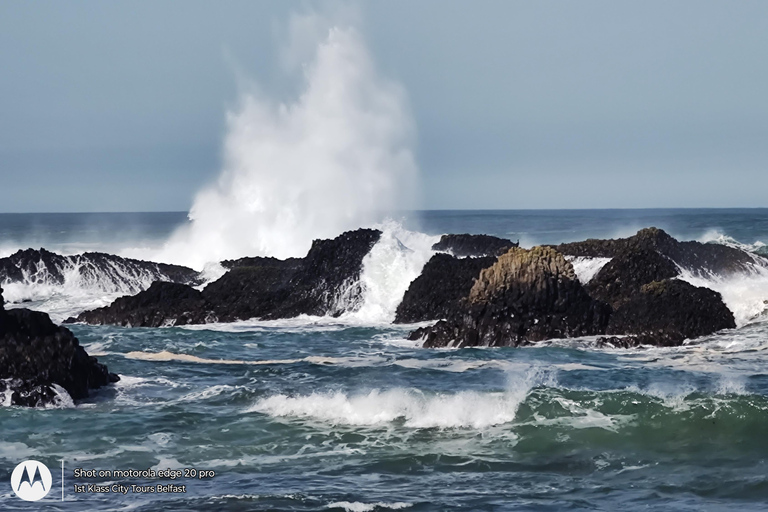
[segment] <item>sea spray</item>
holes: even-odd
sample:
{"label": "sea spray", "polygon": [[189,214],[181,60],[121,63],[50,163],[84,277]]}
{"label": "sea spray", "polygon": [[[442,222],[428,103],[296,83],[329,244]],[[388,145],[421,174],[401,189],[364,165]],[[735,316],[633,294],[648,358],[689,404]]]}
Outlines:
{"label": "sea spray", "polygon": [[507,390],[496,392],[462,391],[455,393],[433,393],[418,389],[396,388],[357,393],[334,392],[314,392],[308,395],[296,396],[277,394],[260,400],[249,408],[247,412],[257,412],[276,417],[292,417],[300,419],[318,420],[331,424],[370,426],[386,425],[401,420],[406,428],[471,428],[480,429],[514,421],[518,408],[532,389],[543,384],[554,385],[556,373],[536,367],[531,367],[522,372],[509,372]]}
{"label": "sea spray", "polygon": [[305,255],[313,239],[334,237],[344,231],[375,223],[386,212],[396,208],[410,207],[416,184],[417,171],[411,147],[413,130],[404,90],[397,84],[380,76],[361,36],[354,27],[332,26],[317,45],[313,58],[304,68],[305,89],[293,102],[279,103],[254,90],[243,93],[237,108],[228,113],[223,169],[216,183],[199,192],[189,214],[191,223],[177,231],[153,259],[184,264],[200,270],[208,262],[238,257],[263,255],[282,258]]}
{"label": "sea spray", "polygon": [[361,305],[347,309],[351,312],[342,317],[343,320],[368,324],[391,323],[395,317],[395,311],[410,283],[419,276],[424,265],[434,253],[430,247],[439,240],[439,236],[432,236],[406,230],[399,224],[391,220],[377,226],[382,232],[382,237],[363,261],[363,267],[360,279],[364,289]]}

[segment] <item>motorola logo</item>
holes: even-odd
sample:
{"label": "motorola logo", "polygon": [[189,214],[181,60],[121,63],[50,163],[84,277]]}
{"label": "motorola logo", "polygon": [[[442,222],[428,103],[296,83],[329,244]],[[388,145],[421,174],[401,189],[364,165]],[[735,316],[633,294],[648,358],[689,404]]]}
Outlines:
{"label": "motorola logo", "polygon": [[52,482],[52,477],[50,471],[43,463],[33,460],[26,460],[17,465],[11,476],[11,485],[13,490],[18,497],[27,501],[38,501],[47,495],[51,488]]}

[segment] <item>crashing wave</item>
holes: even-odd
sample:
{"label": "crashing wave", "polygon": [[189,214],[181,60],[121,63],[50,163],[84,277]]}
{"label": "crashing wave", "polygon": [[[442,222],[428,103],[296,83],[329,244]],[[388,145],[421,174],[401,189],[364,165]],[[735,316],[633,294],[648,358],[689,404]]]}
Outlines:
{"label": "crashing wave", "polygon": [[155,281],[169,281],[195,285],[201,280],[197,272],[185,267],[132,259],[104,253],[86,253],[75,255],[61,255],[42,248],[21,250],[5,258],[0,258],[0,285],[4,290],[4,296],[10,308],[22,304],[45,310],[59,320],[84,309],[106,305],[119,296],[135,294],[147,288]]}

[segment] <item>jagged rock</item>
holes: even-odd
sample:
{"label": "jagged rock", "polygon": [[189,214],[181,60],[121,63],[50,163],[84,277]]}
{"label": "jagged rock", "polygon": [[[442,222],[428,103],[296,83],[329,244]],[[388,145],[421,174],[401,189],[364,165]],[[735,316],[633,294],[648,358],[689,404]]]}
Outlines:
{"label": "jagged rock", "polygon": [[464,257],[499,256],[512,247],[517,247],[518,244],[509,240],[487,235],[457,234],[447,234],[442,236],[440,240],[432,246],[432,250],[450,253],[457,257]]}
{"label": "jagged rock", "polygon": [[104,291],[113,292],[125,291],[129,293],[136,293],[147,287],[154,281],[167,281],[188,284],[199,284],[199,275],[197,271],[186,267],[138,260],[103,253],[91,252],[70,256],[63,256],[41,248],[37,250],[32,249],[20,250],[8,257],[0,259],[0,283],[37,283],[53,285],[63,285],[68,275],[75,271],[83,284],[94,284]]}
{"label": "jagged rock", "polygon": [[395,323],[410,323],[447,318],[457,311],[461,300],[467,297],[481,270],[489,267],[496,261],[497,257],[457,258],[448,254],[441,253],[433,256],[424,266],[421,273],[410,285],[396,311]]}
{"label": "jagged rock", "polygon": [[176,283],[156,281],[148,289],[133,296],[126,296],[116,299],[111,305],[82,313],[75,319],[67,319],[66,323],[77,321],[97,325],[118,325],[130,327],[152,327],[195,324],[216,320],[213,306],[205,300],[201,292],[187,285]]}
{"label": "jagged rock", "polygon": [[768,267],[768,260],[735,248],[717,244],[705,244],[695,241],[679,242],[661,229],[653,227],[642,229],[628,239],[602,240],[592,239],[553,246],[558,251],[569,256],[602,257],[613,258],[622,253],[653,250],[668,258],[678,266],[695,274],[703,276],[713,274],[724,275],[752,270],[755,264]]}
{"label": "jagged rock", "polygon": [[107,367],[88,355],[70,331],[53,323],[47,314],[24,309],[4,310],[1,297],[2,291],[0,287],[0,392],[7,398],[10,393],[10,405],[33,406],[44,406],[55,402],[58,397],[54,386],[61,386],[75,401],[88,397],[90,389],[98,388],[119,380],[118,376],[108,372]]}
{"label": "jagged rock", "polygon": [[364,258],[381,236],[380,230],[360,229],[344,233],[332,240],[315,240],[306,257],[283,260],[272,258],[246,258],[224,262],[232,269],[200,292],[189,286],[170,283],[153,283],[149,289],[134,296],[122,297],[109,306],[80,314],[75,321],[90,323],[156,327],[167,325],[177,325],[246,319],[257,317],[265,319],[289,318],[304,314],[337,316],[359,304],[362,298],[363,288],[359,281]]}
{"label": "jagged rock", "polygon": [[720,294],[707,288],[697,287],[678,279],[665,279],[660,281],[654,281],[641,287],[639,291],[614,312],[607,326],[606,333],[610,335],[621,334],[632,334],[643,335],[639,342],[665,346],[681,344],[683,340],[707,335],[723,329],[736,327],[733,315],[723,302]]}
{"label": "jagged rock", "polygon": [[576,278],[572,265],[559,253],[549,247],[536,247],[530,250],[513,248],[499,258],[495,264],[481,272],[459,312],[431,327],[415,330],[409,337],[413,339],[424,339],[424,347],[455,346],[514,346],[546,339],[581,336],[604,333],[611,311],[610,306],[591,298]]}
{"label": "jagged rock", "polygon": [[264,319],[290,318],[303,314],[338,316],[349,309],[360,305],[364,291],[359,279],[362,271],[363,259],[380,239],[382,232],[371,228],[345,232],[331,240],[315,240],[307,255],[286,286],[287,294],[285,301],[272,311],[264,315]]}

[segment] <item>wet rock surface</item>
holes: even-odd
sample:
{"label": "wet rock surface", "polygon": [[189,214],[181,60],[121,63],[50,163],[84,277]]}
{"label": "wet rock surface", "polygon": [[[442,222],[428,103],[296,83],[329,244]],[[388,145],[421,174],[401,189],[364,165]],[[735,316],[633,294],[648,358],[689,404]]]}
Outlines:
{"label": "wet rock surface", "polygon": [[635,334],[653,337],[670,342],[677,339],[677,345],[684,340],[710,334],[719,330],[736,327],[733,315],[723,302],[719,293],[703,287],[696,287],[686,282],[675,279],[665,279],[646,284],[633,296],[614,312],[607,327],[606,334]]}
{"label": "wet rock surface", "polygon": [[205,321],[215,321],[214,307],[203,296],[201,292],[187,285],[175,283],[156,281],[147,289],[135,295],[121,297],[115,300],[111,305],[82,313],[76,318],[67,319],[64,323],[83,322],[96,325],[118,325],[128,327],[155,327],[207,323]]}
{"label": "wet rock surface", "polygon": [[457,258],[448,254],[436,254],[427,262],[419,276],[409,286],[396,310],[395,323],[412,323],[430,320],[437,320],[447,318],[458,310],[461,300],[467,297],[475,281],[479,276],[482,270],[494,264],[496,257],[463,258]]}
{"label": "wet rock surface", "polygon": [[119,380],[118,376],[108,372],[106,366],[87,354],[71,331],[52,322],[47,314],[23,309],[5,310],[0,296],[0,392],[7,404],[33,407],[38,406],[55,405],[61,398],[55,387],[63,388],[74,401],[89,397],[89,391]]}
{"label": "wet rock surface", "polygon": [[518,243],[505,239],[488,235],[458,234],[447,234],[442,236],[440,240],[431,247],[433,251],[448,252],[455,256],[460,258],[465,257],[499,256],[512,247],[517,247]]}

